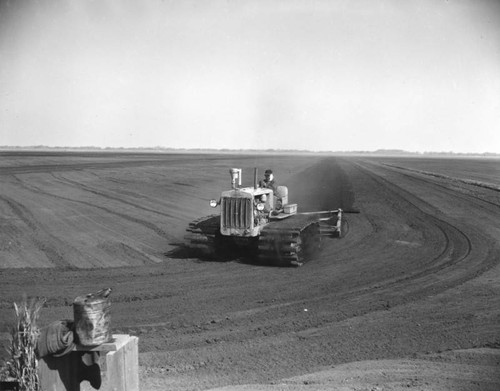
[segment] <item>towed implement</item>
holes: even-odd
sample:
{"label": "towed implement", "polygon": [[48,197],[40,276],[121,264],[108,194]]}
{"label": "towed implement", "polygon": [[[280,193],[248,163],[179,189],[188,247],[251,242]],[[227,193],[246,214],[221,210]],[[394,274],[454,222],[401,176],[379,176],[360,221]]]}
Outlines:
{"label": "towed implement", "polygon": [[254,186],[242,187],[242,170],[235,168],[230,169],[232,185],[231,190],[223,191],[219,200],[211,200],[210,205],[215,208],[220,207],[220,213],[198,219],[189,224],[185,238],[189,248],[196,250],[203,256],[216,256],[225,251],[244,250],[246,254],[256,257],[263,263],[282,266],[300,266],[311,258],[321,247],[322,239],[326,237],[340,237],[342,224],[342,209],[317,212],[297,213],[297,204],[288,203],[288,187],[278,185],[274,190],[257,186],[257,169],[254,170]]}

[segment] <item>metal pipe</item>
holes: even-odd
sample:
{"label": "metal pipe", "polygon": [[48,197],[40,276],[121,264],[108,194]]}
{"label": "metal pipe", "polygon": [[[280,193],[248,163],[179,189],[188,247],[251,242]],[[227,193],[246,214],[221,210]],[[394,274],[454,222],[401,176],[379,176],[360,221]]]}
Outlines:
{"label": "metal pipe", "polygon": [[342,212],[342,209],[335,209],[337,210],[320,211],[302,212],[297,214],[304,215],[323,215],[332,216],[333,214],[337,214],[340,212]]}
{"label": "metal pipe", "polygon": [[256,166],[254,169],[254,189],[257,189],[258,185],[258,176],[257,178],[258,173],[258,169]]}

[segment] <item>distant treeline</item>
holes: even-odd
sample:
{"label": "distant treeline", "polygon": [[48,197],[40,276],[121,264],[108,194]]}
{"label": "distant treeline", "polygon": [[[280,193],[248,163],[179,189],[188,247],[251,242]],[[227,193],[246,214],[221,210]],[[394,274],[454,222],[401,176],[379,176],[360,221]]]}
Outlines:
{"label": "distant treeline", "polygon": [[460,153],[451,151],[431,152],[427,151],[423,152],[414,152],[396,149],[380,149],[373,151],[358,150],[350,151],[318,151],[290,149],[225,149],[187,148],[147,147],[97,147],[93,146],[67,147],[37,145],[35,146],[0,146],[0,150],[41,151],[109,151],[114,152],[118,151],[125,152],[129,151],[134,152],[155,152],[178,153],[241,153],[260,154],[264,153],[269,154],[322,154],[345,155],[369,155],[392,156],[434,156],[438,157],[455,156],[468,156],[499,157],[500,153],[489,152],[477,153]]}

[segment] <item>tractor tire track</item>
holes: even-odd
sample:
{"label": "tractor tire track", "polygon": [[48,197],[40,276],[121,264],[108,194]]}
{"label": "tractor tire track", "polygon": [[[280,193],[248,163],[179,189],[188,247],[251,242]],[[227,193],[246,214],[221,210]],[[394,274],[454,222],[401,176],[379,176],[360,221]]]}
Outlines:
{"label": "tractor tire track", "polygon": [[[74,186],[83,190],[102,197],[104,198],[113,200],[127,205],[132,206],[138,209],[157,214],[167,217],[171,218],[173,217],[170,213],[161,212],[156,209],[148,208],[136,203],[124,200],[123,198],[114,196],[104,192],[96,190],[96,189],[76,181],[71,180],[66,178],[58,177],[52,174],[56,181],[65,184],[70,184]],[[127,193],[130,195],[130,192]]]}
{"label": "tractor tire track", "polygon": [[[66,261],[64,257],[60,252],[61,247],[66,249],[67,245],[54,236],[46,232],[41,224],[35,218],[28,208],[9,197],[5,196],[0,196],[0,200],[7,204],[18,218],[25,223],[27,227],[31,230],[31,239],[35,245],[41,252],[45,254],[49,261],[53,263],[57,267],[65,268],[72,267],[72,265]],[[52,245],[52,243],[57,243],[57,246]],[[76,251],[76,249],[71,248],[71,251]]]}
{"label": "tractor tire track", "polygon": [[121,160],[110,162],[73,163],[31,165],[7,167],[0,167],[0,175],[10,175],[21,174],[40,173],[71,171],[100,170],[116,168],[148,166],[152,165],[156,166],[163,165],[167,165],[171,164],[171,160],[167,160],[160,157],[157,159],[135,160]]}
{"label": "tractor tire track", "polygon": [[[433,175],[430,173],[422,172],[388,164],[384,164],[384,165],[393,169],[398,169],[400,174],[413,181],[420,181],[437,188],[443,189],[447,193],[464,200],[468,200],[471,198],[495,207],[500,208],[498,203],[485,199],[469,192],[466,193],[464,188],[459,188],[461,191],[454,190],[447,186],[441,184],[432,179],[428,179],[422,176],[411,175],[407,172],[415,172],[416,174],[434,176],[440,179],[443,179],[452,182],[456,182],[468,185],[469,186],[478,186],[476,184],[450,177]],[[496,193],[500,192],[497,188],[483,186],[483,188]]]}
{"label": "tractor tire track", "polygon": [[[159,236],[174,241],[178,239],[169,234],[156,225],[148,221],[112,210],[112,209],[89,202],[71,198],[48,192],[36,186],[26,184],[24,181],[20,180],[22,186],[32,191],[51,197],[95,208],[134,223],[143,226],[152,231]],[[161,214],[163,213],[152,210],[148,210],[157,214]],[[115,197],[114,201],[123,202],[120,199]],[[112,198],[102,194],[98,194],[105,198]]]}
{"label": "tractor tire track", "polygon": [[[417,213],[424,215],[426,220],[438,227],[445,237],[445,246],[442,253],[430,261],[434,266],[393,282],[386,286],[394,291],[393,284],[407,283],[411,281],[413,285],[421,285],[429,275],[435,275],[440,272],[444,272],[448,278],[448,284],[442,286],[437,291],[447,289],[461,284],[485,272],[498,263],[499,249],[491,249],[479,257],[472,257],[471,253],[475,247],[479,249],[490,247],[485,243],[473,243],[487,240],[479,235],[472,240],[470,235],[456,225],[436,216],[441,214],[437,211],[427,212],[435,208],[423,200],[418,198],[403,188],[377,175],[364,166],[357,163],[357,168],[362,171],[377,183],[391,190],[418,211]],[[457,266],[467,260],[467,266],[461,272]],[[451,196],[461,196],[448,190]],[[447,273],[452,268],[454,273]],[[432,293],[436,293],[435,286]]]}

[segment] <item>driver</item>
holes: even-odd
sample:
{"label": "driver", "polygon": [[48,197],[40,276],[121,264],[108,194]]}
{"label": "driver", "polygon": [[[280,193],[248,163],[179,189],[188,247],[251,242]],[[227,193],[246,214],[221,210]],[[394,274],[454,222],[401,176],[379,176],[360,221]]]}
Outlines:
{"label": "driver", "polygon": [[274,177],[273,173],[271,169],[267,169],[264,175],[264,179],[259,182],[259,187],[263,188],[267,188],[271,189],[275,193],[276,193],[277,185],[274,179]]}

